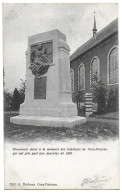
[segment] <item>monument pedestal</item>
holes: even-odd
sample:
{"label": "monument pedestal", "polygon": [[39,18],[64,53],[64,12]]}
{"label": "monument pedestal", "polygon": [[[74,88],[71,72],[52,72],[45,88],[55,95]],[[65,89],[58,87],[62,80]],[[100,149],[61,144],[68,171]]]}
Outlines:
{"label": "monument pedestal", "polygon": [[29,125],[40,126],[58,127],[66,127],[71,128],[77,125],[79,125],[83,123],[86,123],[86,118],[84,117],[80,117],[76,116],[72,117],[54,117],[38,116],[32,116],[18,115],[20,116],[13,117],[11,118],[11,122],[15,124]]}
{"label": "monument pedestal", "polygon": [[69,53],[70,49],[66,42],[66,36],[57,30],[47,32],[36,35],[30,36],[28,40],[28,44],[26,64],[26,82],[25,99],[24,103],[20,107],[20,115],[16,117],[12,117],[10,120],[11,123],[27,125],[43,126],[60,127],[72,127],[79,124],[86,123],[86,118],[80,117],[77,116],[77,109],[76,104],[72,103],[71,91],[70,68],[70,57]]}

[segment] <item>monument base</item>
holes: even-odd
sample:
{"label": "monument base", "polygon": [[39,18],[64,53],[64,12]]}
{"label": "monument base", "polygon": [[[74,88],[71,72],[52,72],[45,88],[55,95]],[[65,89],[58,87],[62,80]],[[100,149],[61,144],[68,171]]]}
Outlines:
{"label": "monument base", "polygon": [[77,125],[83,124],[87,122],[87,119],[84,117],[75,116],[71,117],[55,117],[39,116],[32,116],[21,115],[13,117],[10,118],[10,122],[16,124],[28,125],[41,126],[58,127],[66,127],[71,128]]}

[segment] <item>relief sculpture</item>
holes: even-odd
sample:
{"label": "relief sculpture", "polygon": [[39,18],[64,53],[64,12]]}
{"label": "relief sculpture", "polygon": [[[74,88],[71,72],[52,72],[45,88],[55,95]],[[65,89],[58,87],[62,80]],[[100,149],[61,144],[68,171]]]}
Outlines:
{"label": "relief sculpture", "polygon": [[52,65],[52,61],[49,58],[47,53],[47,49],[45,48],[44,44],[39,44],[41,45],[38,45],[35,49],[31,51],[31,55],[30,60],[31,60],[31,64],[29,68],[30,69],[31,69],[33,75],[37,77],[38,78],[39,78],[43,75],[47,73],[49,66]]}

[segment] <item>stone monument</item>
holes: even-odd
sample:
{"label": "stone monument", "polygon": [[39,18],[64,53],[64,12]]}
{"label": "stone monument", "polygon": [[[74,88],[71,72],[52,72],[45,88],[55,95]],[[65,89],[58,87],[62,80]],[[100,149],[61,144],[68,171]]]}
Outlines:
{"label": "stone monument", "polygon": [[70,49],[66,41],[66,36],[58,30],[53,30],[51,31],[31,36],[29,36],[28,41],[28,48],[26,54],[26,82],[25,99],[24,103],[20,107],[20,115],[15,117],[10,118],[10,122],[15,124],[32,125],[39,126],[62,127],[72,127],[78,125],[82,123],[86,123],[86,118],[77,116],[77,109],[76,105],[72,102],[71,91],[70,66],[70,57],[69,53]]}

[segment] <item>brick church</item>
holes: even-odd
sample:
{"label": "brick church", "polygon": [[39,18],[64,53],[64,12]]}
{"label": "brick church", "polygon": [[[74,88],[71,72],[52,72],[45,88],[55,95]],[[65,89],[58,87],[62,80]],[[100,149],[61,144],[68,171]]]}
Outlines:
{"label": "brick church", "polygon": [[118,86],[119,81],[118,64],[118,19],[116,19],[104,28],[101,31],[97,32],[96,22],[95,15],[94,16],[93,33],[93,37],[86,42],[82,45],[72,54],[70,58],[71,78],[71,85],[72,91],[76,91],[78,89],[82,91],[86,94],[92,93],[91,92],[92,84],[94,81],[94,77],[97,76],[97,78],[101,78],[103,82],[107,85],[108,91],[109,93],[110,89],[111,89],[115,90]]}

